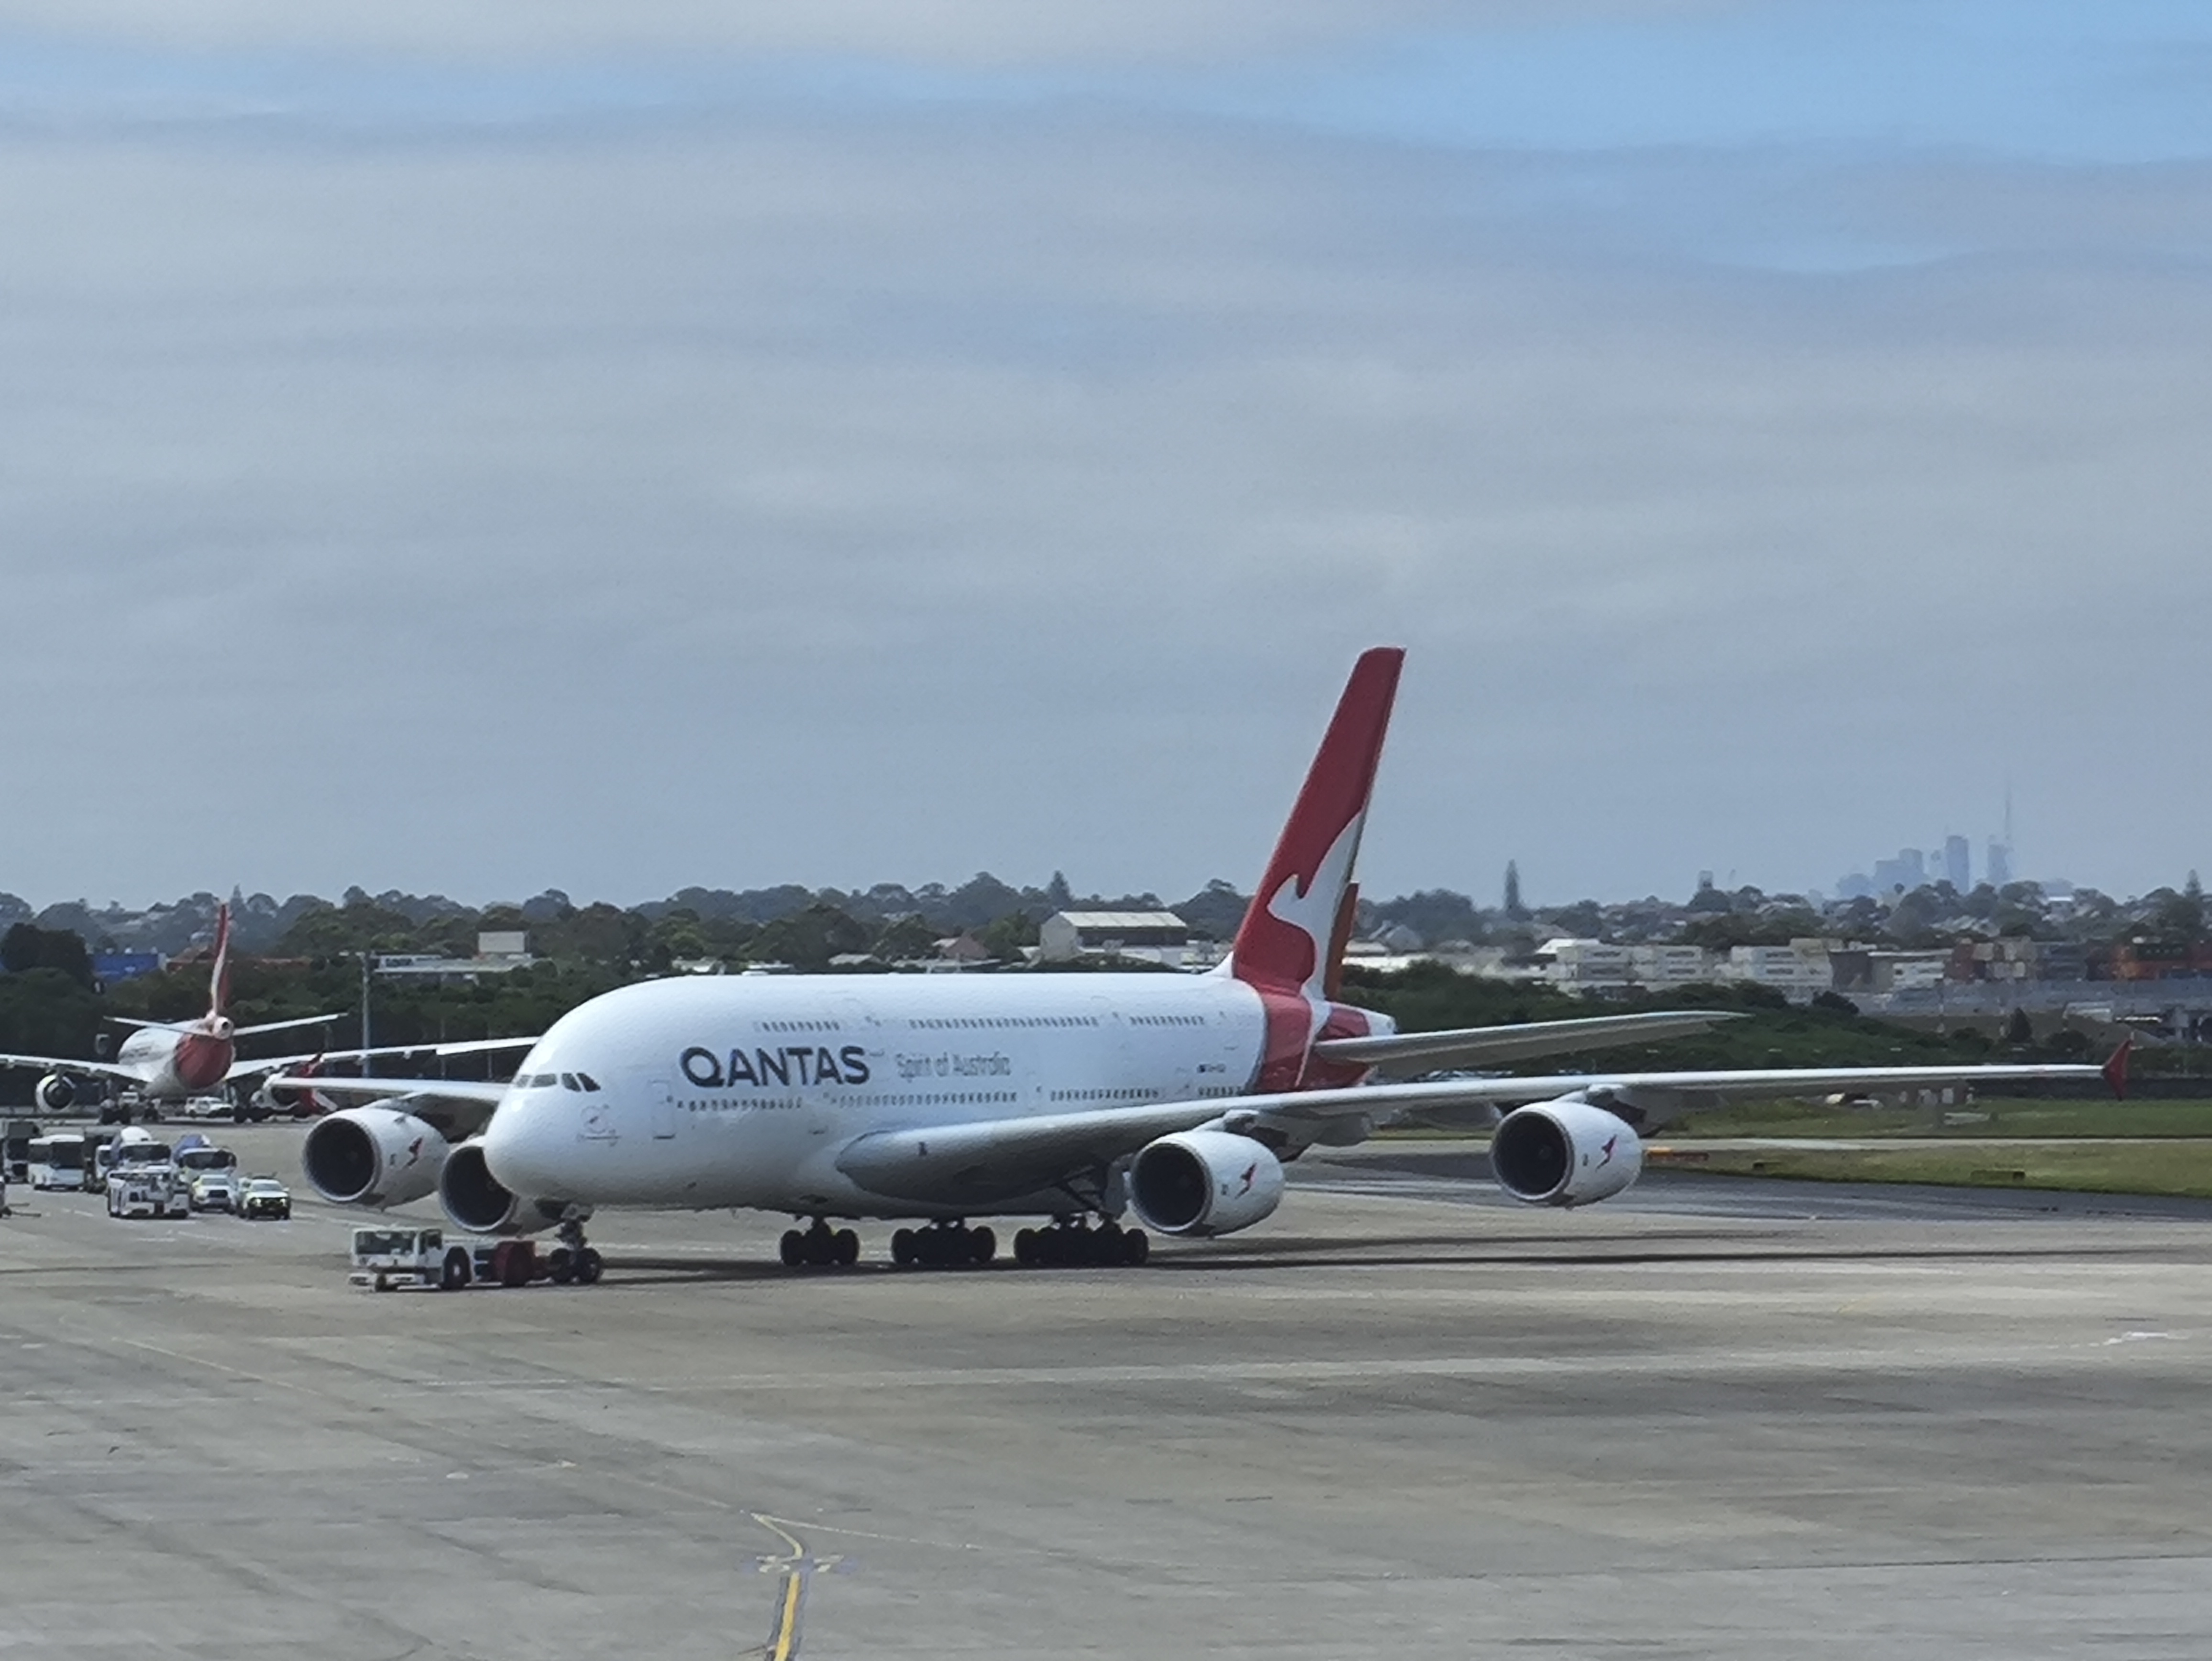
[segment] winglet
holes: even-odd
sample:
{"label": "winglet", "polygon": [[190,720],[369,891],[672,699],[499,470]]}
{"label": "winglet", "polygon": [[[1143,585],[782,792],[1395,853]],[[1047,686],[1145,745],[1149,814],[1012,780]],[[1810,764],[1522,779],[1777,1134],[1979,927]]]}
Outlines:
{"label": "winglet", "polygon": [[2111,1056],[2104,1062],[2100,1070],[2116,1099],[2125,1100],[2127,1092],[2130,1059],[2136,1036],[2130,1031],[2124,1037]]}
{"label": "winglet", "polygon": [[1405,655],[1402,648],[1373,648],[1357,661],[1272,860],[1240,926],[1230,959],[1236,977],[1258,986],[1323,996],[1332,942],[1346,892]]}

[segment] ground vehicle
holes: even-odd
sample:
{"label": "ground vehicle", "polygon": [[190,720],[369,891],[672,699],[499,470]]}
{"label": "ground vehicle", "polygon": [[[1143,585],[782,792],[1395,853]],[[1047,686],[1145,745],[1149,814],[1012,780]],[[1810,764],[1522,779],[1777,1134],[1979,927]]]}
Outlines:
{"label": "ground vehicle", "polygon": [[521,1287],[540,1279],[589,1285],[599,1278],[602,1266],[597,1252],[587,1248],[578,1255],[560,1247],[541,1256],[528,1238],[447,1244],[440,1228],[365,1227],[354,1230],[349,1283],[383,1291],[403,1289],[459,1290],[477,1282],[489,1287]]}
{"label": "ground vehicle", "polygon": [[120,1141],[116,1145],[118,1156],[109,1168],[106,1188],[108,1215],[114,1218],[148,1217],[188,1217],[191,1212],[185,1183],[173,1163],[168,1145],[147,1141]]}
{"label": "ground vehicle", "polygon": [[174,1161],[188,1183],[210,1171],[228,1171],[234,1177],[237,1176],[237,1158],[234,1153],[210,1142],[204,1135],[197,1132],[187,1132],[174,1143]]}
{"label": "ground vehicle", "polygon": [[291,1202],[289,1190],[273,1177],[255,1177],[248,1179],[239,1191],[236,1204],[236,1214],[242,1218],[250,1220],[266,1219],[289,1220],[291,1215]]}
{"label": "ground vehicle", "polygon": [[36,1190],[77,1190],[86,1187],[86,1137],[80,1132],[58,1132],[32,1138],[27,1145],[27,1179]]}
{"label": "ground vehicle", "polygon": [[28,1181],[28,1152],[30,1141],[42,1134],[41,1128],[37,1123],[27,1120],[8,1121],[3,1130],[0,1130],[0,1177],[20,1183]]}
{"label": "ground vehicle", "polygon": [[218,1210],[234,1213],[238,1208],[242,1187],[234,1170],[224,1168],[201,1171],[187,1176],[189,1207],[195,1211]]}
{"label": "ground vehicle", "polygon": [[222,1096],[196,1096],[186,1100],[179,1110],[180,1117],[194,1120],[214,1119],[234,1119],[236,1116],[232,1103]]}
{"label": "ground vehicle", "polygon": [[100,1129],[83,1132],[85,1147],[82,1186],[84,1192],[104,1193],[107,1172],[112,1162],[114,1147],[120,1134],[113,1129]]}

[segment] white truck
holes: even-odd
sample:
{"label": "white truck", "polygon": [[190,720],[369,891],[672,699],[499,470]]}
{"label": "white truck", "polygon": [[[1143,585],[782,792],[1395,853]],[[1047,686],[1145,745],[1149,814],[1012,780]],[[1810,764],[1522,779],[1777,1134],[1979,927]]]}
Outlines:
{"label": "white truck", "polygon": [[106,1182],[107,1213],[111,1218],[185,1218],[191,1215],[188,1188],[168,1144],[155,1141],[147,1132],[126,1130],[116,1141]]}
{"label": "white truck", "polygon": [[597,1253],[589,1249],[572,1258],[563,1247],[541,1256],[529,1238],[448,1244],[441,1229],[370,1226],[353,1230],[349,1283],[377,1290],[460,1290],[472,1285],[514,1287],[548,1279],[565,1283],[590,1284],[599,1280],[601,1268]]}

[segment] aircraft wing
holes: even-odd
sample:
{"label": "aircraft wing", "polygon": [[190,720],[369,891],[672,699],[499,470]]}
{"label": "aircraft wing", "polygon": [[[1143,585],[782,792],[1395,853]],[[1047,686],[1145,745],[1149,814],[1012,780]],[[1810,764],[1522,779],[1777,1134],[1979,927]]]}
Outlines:
{"label": "aircraft wing", "polygon": [[319,1075],[288,1075],[271,1080],[272,1085],[322,1094],[387,1101],[432,1125],[449,1142],[458,1142],[481,1133],[507,1091],[507,1084],[484,1081],[369,1078],[327,1078]]}
{"label": "aircraft wing", "polygon": [[[441,1057],[526,1049],[538,1041],[536,1037],[519,1037],[398,1045],[296,1054],[284,1056],[235,1061],[225,1077],[227,1081],[258,1077],[287,1068],[320,1062],[354,1062],[394,1056]],[[319,1078],[308,1081],[317,1091],[345,1080]]]}
{"label": "aircraft wing", "polygon": [[0,1068],[31,1068],[82,1076],[88,1075],[108,1078],[127,1084],[143,1084],[145,1077],[140,1072],[111,1062],[70,1058],[0,1054]]}
{"label": "aircraft wing", "polygon": [[1466,1067],[1649,1042],[1705,1031],[1722,1023],[1746,1018],[1739,1012],[1711,1010],[1652,1012],[1445,1031],[1322,1040],[1313,1046],[1314,1055],[1328,1060],[1370,1064],[1388,1073],[1431,1072],[1443,1067]]}
{"label": "aircraft wing", "polygon": [[1705,1103],[1735,1098],[1814,1096],[2035,1080],[2113,1080],[2112,1065],[2040,1065],[1714,1071],[1455,1079],[1164,1103],[870,1132],[848,1143],[836,1157],[837,1169],[858,1184],[885,1197],[942,1203],[976,1203],[1032,1193],[1071,1179],[1100,1174],[1158,1136],[1204,1127],[1249,1133],[1275,1125],[1300,1144],[1324,1134],[1331,1142],[1355,1142],[1382,1124],[1422,1119],[1493,1121],[1502,1109],[1575,1095],[1611,1110],[1641,1129]]}

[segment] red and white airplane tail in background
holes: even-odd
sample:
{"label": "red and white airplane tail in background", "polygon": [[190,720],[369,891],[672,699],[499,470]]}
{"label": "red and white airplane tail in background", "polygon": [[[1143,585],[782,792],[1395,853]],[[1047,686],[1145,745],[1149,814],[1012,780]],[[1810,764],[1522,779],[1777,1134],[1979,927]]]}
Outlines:
{"label": "red and white airplane tail in background", "polygon": [[228,957],[230,940],[230,920],[228,904],[218,906],[216,927],[210,977],[210,999],[207,1023],[210,1030],[221,1031],[226,1025],[229,991]]}

